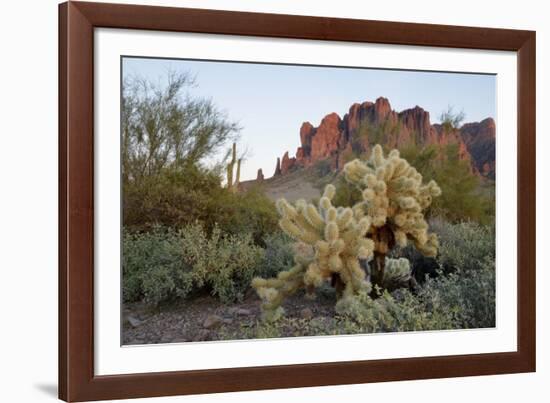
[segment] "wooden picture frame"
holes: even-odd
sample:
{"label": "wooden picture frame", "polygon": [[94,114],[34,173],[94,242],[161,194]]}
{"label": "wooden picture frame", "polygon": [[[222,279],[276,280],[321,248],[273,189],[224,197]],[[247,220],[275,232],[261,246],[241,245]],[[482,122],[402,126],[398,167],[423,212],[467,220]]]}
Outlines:
{"label": "wooden picture frame", "polygon": [[[358,20],[270,14],[143,6],[69,2],[59,5],[59,398],[68,401],[99,400],[329,385],[528,372],[535,371],[535,57],[535,32],[528,31]],[[94,376],[94,140],[94,45],[93,32],[98,27],[304,39],[512,51],[517,52],[518,64],[518,125],[517,129],[518,183],[517,201],[518,293],[517,332],[518,348],[517,352],[291,365],[102,376]]]}

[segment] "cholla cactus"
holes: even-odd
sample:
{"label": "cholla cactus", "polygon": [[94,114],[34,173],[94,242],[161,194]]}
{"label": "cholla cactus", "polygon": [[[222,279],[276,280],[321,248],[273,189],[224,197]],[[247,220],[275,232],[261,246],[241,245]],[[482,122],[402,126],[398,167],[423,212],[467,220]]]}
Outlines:
{"label": "cholla cactus", "polygon": [[[428,233],[428,225],[422,212],[431,204],[432,198],[441,195],[441,190],[434,181],[422,185],[422,176],[393,149],[385,159],[381,146],[376,145],[368,161],[354,160],[344,166],[346,181],[356,185],[362,192],[363,200],[351,208],[335,207],[331,203],[335,193],[335,186],[327,185],[318,207],[301,199],[293,206],[284,199],[278,200],[277,207],[281,216],[280,227],[298,242],[298,249],[295,255],[295,266],[272,279],[255,278],[252,283],[263,302],[262,308],[266,319],[275,319],[282,314],[281,304],[284,298],[304,287],[310,294],[325,281],[331,280],[337,291],[338,297],[346,300],[371,291],[371,283],[381,288],[391,289],[412,282],[409,262],[405,259],[387,259],[386,254],[397,245],[404,246],[410,241],[426,256],[436,256],[438,241],[436,235]],[[370,258],[370,277],[369,279],[360,264]]]}
{"label": "cholla cactus", "polygon": [[406,287],[416,283],[411,274],[410,262],[405,258],[401,258],[395,259],[386,257],[385,264],[385,273],[382,286],[385,290],[391,291],[400,288],[406,288]]}
{"label": "cholla cactus", "polygon": [[283,299],[303,287],[311,294],[315,288],[321,286],[323,282],[331,280],[341,294],[351,296],[362,290],[370,291],[370,285],[365,278],[365,273],[360,264],[359,259],[367,259],[373,254],[374,242],[365,236],[371,225],[371,219],[358,211],[354,212],[351,208],[336,208],[330,203],[335,193],[334,185],[327,185],[318,207],[300,200],[293,206],[284,199],[277,201],[277,207],[282,217],[279,224],[286,233],[298,241],[297,252],[295,256],[295,265],[291,270],[282,272],[274,279],[255,278],[251,284],[257,291],[263,302],[262,308],[267,319],[276,319],[282,312],[280,305]]}
{"label": "cholla cactus", "polygon": [[400,158],[398,150],[392,150],[386,159],[380,145],[375,145],[368,161],[354,160],[345,165],[344,169],[346,180],[362,189],[363,202],[357,204],[354,208],[358,215],[364,214],[372,218],[372,225],[368,232],[368,236],[375,242],[374,257],[371,263],[371,281],[375,284],[382,286],[384,281],[385,260],[386,254],[396,245],[405,246],[410,240],[420,252],[427,256],[435,256],[438,248],[438,241],[436,235],[428,233],[428,225],[424,217],[423,211],[430,206],[433,197],[441,195],[441,190],[433,180],[426,184],[422,184],[422,175],[404,159]]}

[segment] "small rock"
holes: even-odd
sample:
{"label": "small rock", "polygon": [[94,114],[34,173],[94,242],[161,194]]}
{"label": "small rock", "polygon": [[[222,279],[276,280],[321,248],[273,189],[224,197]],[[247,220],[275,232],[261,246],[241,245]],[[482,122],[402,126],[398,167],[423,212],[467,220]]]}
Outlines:
{"label": "small rock", "polygon": [[206,329],[210,329],[218,327],[222,322],[223,318],[217,315],[209,315],[205,320],[203,323],[203,327]]}
{"label": "small rock", "polygon": [[210,340],[211,336],[209,331],[205,329],[201,329],[194,338],[193,341],[206,341]]}
{"label": "small rock", "polygon": [[128,316],[127,319],[127,320],[130,324],[133,327],[137,327],[141,325],[142,323],[142,321],[132,316]]}
{"label": "small rock", "polygon": [[171,341],[174,343],[183,343],[189,341],[185,338],[176,338]]}
{"label": "small rock", "polygon": [[251,311],[248,309],[241,308],[236,311],[236,315],[241,316],[247,316],[251,315]]}
{"label": "small rock", "polygon": [[240,309],[237,307],[230,307],[227,311],[229,315],[233,315]]}
{"label": "small rock", "polygon": [[313,311],[309,308],[305,308],[300,311],[300,317],[304,319],[309,319],[313,318]]}
{"label": "small rock", "polygon": [[233,323],[233,319],[231,318],[225,318],[224,320],[223,318],[223,323],[226,324],[231,324]]}

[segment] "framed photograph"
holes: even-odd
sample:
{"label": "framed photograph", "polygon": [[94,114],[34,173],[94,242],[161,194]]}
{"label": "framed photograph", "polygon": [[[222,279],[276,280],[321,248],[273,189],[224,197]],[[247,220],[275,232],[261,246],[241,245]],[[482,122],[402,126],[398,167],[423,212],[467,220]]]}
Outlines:
{"label": "framed photograph", "polygon": [[68,1],[59,7],[59,395],[66,402],[527,372],[535,371],[535,32],[527,31]]}

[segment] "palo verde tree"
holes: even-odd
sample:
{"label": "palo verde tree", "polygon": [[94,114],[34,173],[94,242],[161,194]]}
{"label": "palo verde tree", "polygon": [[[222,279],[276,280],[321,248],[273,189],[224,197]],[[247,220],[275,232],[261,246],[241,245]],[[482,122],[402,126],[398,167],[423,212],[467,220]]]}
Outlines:
{"label": "palo verde tree", "polygon": [[228,120],[225,114],[214,105],[211,100],[192,96],[189,90],[196,85],[194,78],[186,73],[171,73],[157,84],[139,77],[126,78],[123,84],[122,109],[122,167],[123,179],[125,183],[140,181],[141,179],[157,175],[167,168],[180,169],[190,165],[196,166],[210,157],[214,156],[227,142],[235,139],[239,131],[238,125]]}
{"label": "palo verde tree", "polygon": [[[286,296],[304,287],[310,294],[325,281],[332,280],[332,284],[341,289],[337,294],[339,298],[355,296],[364,291],[369,292],[372,286],[384,287],[387,261],[402,277],[404,268],[408,270],[408,263],[401,260],[395,262],[387,258],[388,253],[397,245],[404,247],[410,242],[425,256],[436,256],[438,244],[436,234],[430,234],[423,212],[432,203],[432,198],[440,195],[441,191],[434,181],[423,184],[422,175],[393,149],[386,158],[380,145],[375,145],[367,162],[357,159],[345,164],[344,171],[346,180],[360,190],[362,199],[353,206],[336,208],[331,204],[335,194],[334,185],[327,185],[318,206],[299,200],[294,207],[282,198],[277,204],[281,218],[279,224],[284,231],[298,242],[295,265],[291,270],[279,273],[278,277],[273,279],[254,279],[252,284],[263,301],[263,308],[266,319],[275,319],[282,314],[281,303]],[[361,260],[370,259],[370,278],[361,267]]]}
{"label": "palo verde tree", "polygon": [[454,109],[450,104],[445,112],[444,110],[440,115],[439,118],[441,122],[441,126],[446,133],[449,133],[455,130],[459,129],[459,128],[464,120],[465,116],[464,110],[457,113],[455,113]]}

